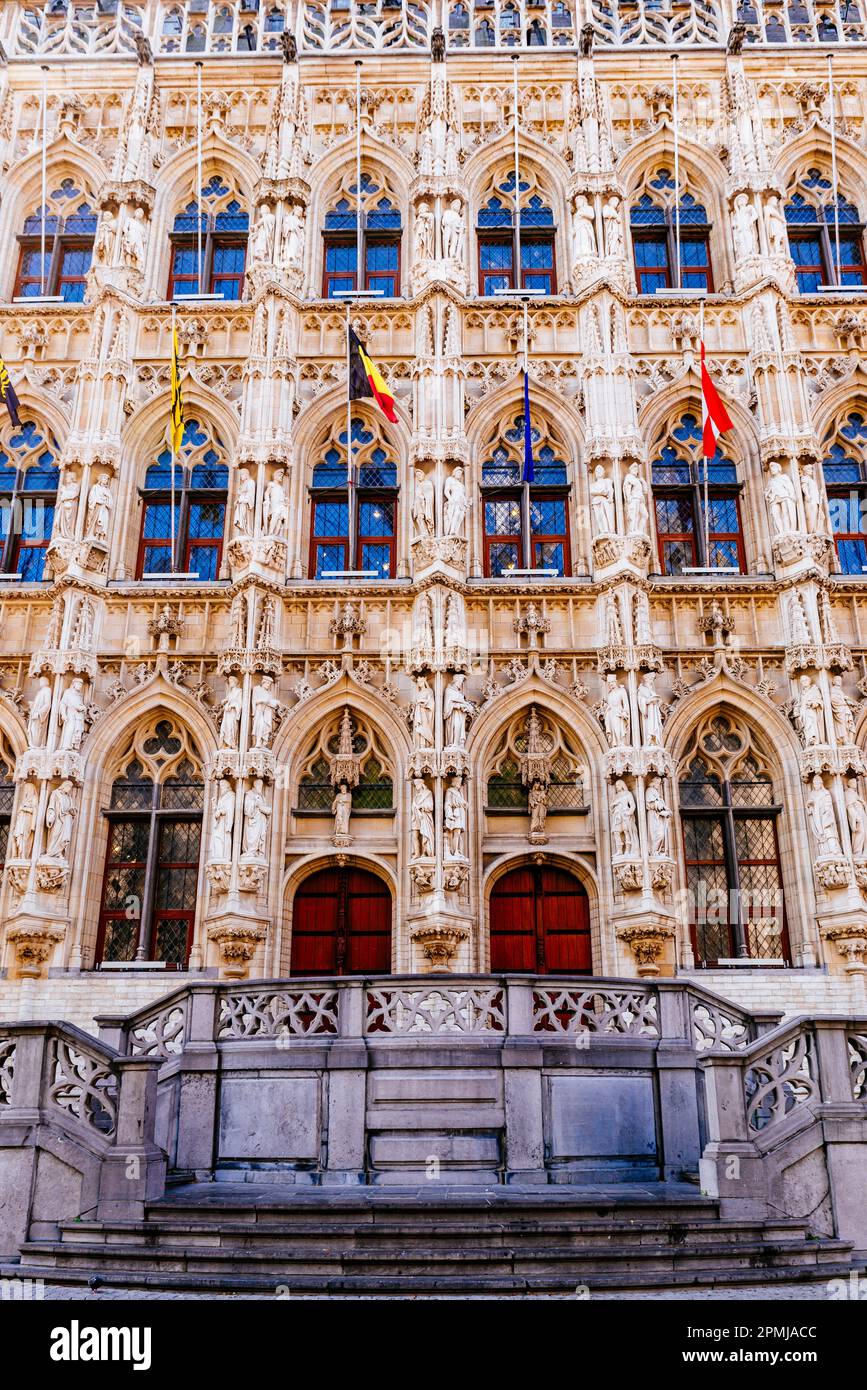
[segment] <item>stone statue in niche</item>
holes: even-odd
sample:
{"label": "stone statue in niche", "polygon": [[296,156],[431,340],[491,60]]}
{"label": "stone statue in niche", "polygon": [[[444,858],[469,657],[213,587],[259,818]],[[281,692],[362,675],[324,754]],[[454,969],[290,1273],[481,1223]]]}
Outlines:
{"label": "stone statue in niche", "polygon": [[797,592],[793,591],[789,598],[788,607],[791,631],[791,643],[796,646],[809,645],[812,639],[807,623],[801,598]]}
{"label": "stone statue in niche", "polygon": [[44,675],[39,677],[37,691],[31,703],[28,721],[28,739],[30,747],[34,749],[46,747],[47,730],[52,701],[52,693],[50,679]]}
{"label": "stone statue in niche", "polygon": [[242,467],[239,471],[239,478],[233,514],[234,526],[236,534],[243,537],[252,536],[256,493],[255,484],[248,469]]}
{"label": "stone statue in niche", "polygon": [[431,599],[429,593],[422,593],[417,600],[414,611],[412,640],[414,647],[423,653],[433,653],[434,643]]}
{"label": "stone statue in niche", "polygon": [[632,857],[638,852],[638,836],[636,818],[636,805],[635,798],[623,779],[617,779],[610,805],[612,846],[614,857]]}
{"label": "stone statue in niche", "polygon": [[528,796],[529,828],[530,841],[541,842],[546,836],[546,825],[549,799],[548,788],[542,781],[534,781],[530,787]]}
{"label": "stone statue in niche", "polygon": [[215,801],[212,823],[211,858],[214,862],[226,863],[232,859],[232,842],[236,800],[234,788],[228,779],[221,779],[219,785],[220,789]]}
{"label": "stone statue in niche", "polygon": [[830,700],[835,739],[839,745],[854,744],[855,740],[855,721],[852,707],[843,688],[842,676],[837,675],[832,678],[830,689]]}
{"label": "stone statue in niche", "polygon": [[415,492],[412,510],[412,515],[418,537],[428,537],[433,535],[435,531],[435,494],[433,481],[425,475],[422,469],[416,468],[414,473],[415,485]]}
{"label": "stone statue in niche", "polygon": [[276,217],[268,203],[260,206],[250,239],[251,264],[273,263],[274,257]]}
{"label": "stone statue in niche", "polygon": [[670,853],[670,827],[672,812],[666,801],[661,780],[657,775],[649,780],[645,795],[645,802],[648,838],[648,852],[651,857],[667,857]]}
{"label": "stone statue in niche", "polygon": [[264,783],[262,778],[255,778],[252,788],[246,791],[244,798],[244,817],[242,851],[245,858],[265,859],[266,853],[268,822],[271,812],[264,794]]}
{"label": "stone statue in niche", "polygon": [[446,479],[444,485],[444,530],[447,537],[463,536],[465,518],[468,508],[468,501],[463,476],[463,467],[458,465]]}
{"label": "stone statue in niche", "polygon": [[647,487],[645,480],[641,476],[639,463],[632,463],[623,481],[623,499],[627,533],[646,535],[648,522]]}
{"label": "stone statue in niche", "polygon": [[637,700],[642,728],[642,741],[645,746],[662,744],[662,721],[661,700],[655,688],[655,673],[648,671],[637,688]]}
{"label": "stone statue in niche", "polygon": [[413,778],[412,783],[411,822],[412,838],[412,858],[432,858],[434,854],[434,798],[432,792],[421,778]]}
{"label": "stone statue in niche", "polygon": [[146,243],[144,218],[145,214],[143,208],[137,208],[133,216],[127,215],[123,225],[120,244],[121,250],[121,263],[128,269],[140,272],[144,269],[146,254]]}
{"label": "stone statue in niche", "polygon": [[108,540],[111,514],[113,502],[110,486],[110,475],[102,472],[89,489],[86,522],[86,533],[91,540],[98,544],[106,544]]}
{"label": "stone statue in niche", "polygon": [[293,205],[288,208],[283,219],[280,260],[282,271],[287,272],[294,270],[300,270],[302,255],[304,231],[304,216],[297,206]]}
{"label": "stone statue in niche", "polygon": [[275,717],[279,707],[279,702],[273,692],[273,678],[265,675],[258,686],[254,686],[251,697],[253,746],[257,748],[269,748],[274,730]]}
{"label": "stone statue in niche", "polygon": [[227,688],[223,702],[219,736],[220,748],[233,750],[238,748],[240,719],[241,719],[243,695],[238,676],[230,674],[227,680]]}
{"label": "stone statue in niche", "polygon": [[803,464],[800,470],[800,481],[804,506],[806,527],[808,534],[813,535],[823,534],[826,530],[822,513],[821,495],[815,479],[813,464]]}
{"label": "stone statue in niche", "polygon": [[94,266],[110,265],[112,261],[117,227],[116,219],[108,209],[102,212],[93,246],[92,261]]}
{"label": "stone statue in niche", "polygon": [[802,675],[799,681],[800,697],[796,706],[803,734],[805,747],[809,748],[827,743],[824,699],[820,690],[809,675]]}
{"label": "stone statue in niche", "polygon": [[653,639],[650,617],[650,608],[648,595],[644,590],[638,590],[635,595],[635,640],[637,644],[643,646],[652,645]]}
{"label": "stone statue in niche", "polygon": [[58,747],[62,750],[78,751],[84,736],[87,707],[84,695],[84,681],[76,676],[61,697],[59,708],[60,738]]}
{"label": "stone statue in niche", "polygon": [[55,532],[58,537],[69,540],[75,540],[76,521],[80,488],[79,480],[72,474],[65,471],[57,494],[56,507]]}
{"label": "stone statue in niche", "polygon": [[288,508],[284,486],[284,469],[277,469],[265,488],[263,500],[263,523],[265,534],[274,537],[284,535],[288,516]]}
{"label": "stone statue in niche", "polygon": [[445,851],[444,858],[449,859],[465,859],[465,846],[464,842],[467,825],[467,802],[460,776],[455,776],[445,793],[443,806]]}
{"label": "stone statue in niche", "polygon": [[599,464],[595,467],[589,490],[594,535],[615,533],[614,483],[607,476],[603,465]]}
{"label": "stone statue in niche", "polygon": [[602,213],[605,257],[611,259],[618,259],[624,255],[624,239],[622,222],[618,199],[612,196],[605,201],[602,207]]}
{"label": "stone statue in niche", "polygon": [[609,674],[606,679],[604,726],[609,743],[612,748],[628,746],[630,742],[631,721],[628,694],[624,687],[619,684],[615,675]]}
{"label": "stone statue in niche", "polygon": [[765,216],[769,249],[771,256],[789,256],[788,235],[788,229],[778,196],[774,196],[768,199],[765,210]]}
{"label": "stone statue in niche", "polygon": [[810,822],[817,844],[818,858],[840,857],[842,853],[834,808],[832,795],[824,785],[821,775],[817,773],[812,778],[812,791],[807,799],[807,809]]}
{"label": "stone statue in niche", "polygon": [[859,790],[857,778],[852,777],[847,780],[844,796],[851,839],[853,857],[857,859],[867,857],[867,807]]}
{"label": "stone statue in niche", "polygon": [[434,731],[435,697],[424,675],[418,675],[416,681],[412,704],[412,717],[413,749],[420,750],[434,747],[435,739]]}
{"label": "stone statue in niche", "polygon": [[32,783],[26,781],[22,787],[10,838],[11,844],[11,858],[16,859],[28,859],[31,852],[38,808],[38,798],[36,790]]}
{"label": "stone statue in niche", "polygon": [[344,781],[335,794],[331,806],[331,813],[334,818],[334,839],[348,840],[350,836],[350,823],[352,808],[352,793]]}
{"label": "stone statue in niche", "polygon": [[416,212],[414,230],[414,253],[416,262],[432,258],[434,254],[435,226],[434,215],[427,202],[422,202]]}
{"label": "stone statue in niche", "polygon": [[757,254],[757,232],[758,214],[750,202],[747,194],[741,193],[736,196],[732,216],[732,229],[737,261],[745,261]]}
{"label": "stone statue in niche", "polygon": [[48,833],[46,848],[46,857],[59,862],[66,862],[71,841],[75,814],[73,783],[67,779],[51,792],[48,800],[45,823]]}
{"label": "stone statue in niche", "polygon": [[576,199],[573,217],[573,232],[572,239],[573,261],[597,256],[597,246],[595,224],[595,213],[586,196],[580,194]]}
{"label": "stone statue in niche", "polygon": [[466,647],[466,624],[463,600],[457,593],[451,592],[448,596],[446,606],[446,623],[445,638],[446,646],[451,649]]}
{"label": "stone statue in niche", "polygon": [[613,593],[609,592],[605,597],[604,604],[605,643],[610,646],[619,646],[623,644],[624,637],[617,599]]}
{"label": "stone statue in niche", "polygon": [[769,468],[769,481],[765,491],[765,496],[768,503],[771,522],[775,536],[787,535],[797,530],[797,510],[795,489],[791,480],[783,471],[778,461],[771,461]]}
{"label": "stone statue in niche", "polygon": [[442,213],[441,226],[444,258],[462,262],[464,252],[465,226],[460,199],[454,199]]}
{"label": "stone statue in niche", "polygon": [[473,705],[467,698],[464,690],[465,676],[463,672],[456,672],[445,689],[443,699],[443,717],[446,747],[461,748],[465,747],[467,734],[467,725],[473,711]]}

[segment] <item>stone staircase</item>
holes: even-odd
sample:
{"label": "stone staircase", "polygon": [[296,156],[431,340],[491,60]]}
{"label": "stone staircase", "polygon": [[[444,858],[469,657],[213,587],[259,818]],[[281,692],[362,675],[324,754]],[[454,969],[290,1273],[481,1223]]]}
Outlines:
{"label": "stone staircase", "polygon": [[803,1222],[720,1219],[718,1202],[702,1196],[688,1183],[624,1184],[576,1189],[555,1186],[447,1188],[297,1188],[218,1182],[179,1184],[146,1207],[143,1222],[75,1219],[21,1245],[21,1262],[0,1267],[3,1276],[36,1278],[52,1284],[121,1286],[186,1292],[254,1292],[292,1296],[571,1295],[585,1287],[592,1293],[629,1288],[708,1288],[844,1278],[853,1266],[851,1242],[814,1236]]}

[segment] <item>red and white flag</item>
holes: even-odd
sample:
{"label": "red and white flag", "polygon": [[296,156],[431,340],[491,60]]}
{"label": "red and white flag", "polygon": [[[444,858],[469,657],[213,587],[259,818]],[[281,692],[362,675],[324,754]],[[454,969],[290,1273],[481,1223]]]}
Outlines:
{"label": "red and white flag", "polygon": [[705,362],[705,346],[702,340],[700,354],[701,368],[703,454],[709,460],[715,456],[719,435],[733,427],[731,420],[711,378]]}

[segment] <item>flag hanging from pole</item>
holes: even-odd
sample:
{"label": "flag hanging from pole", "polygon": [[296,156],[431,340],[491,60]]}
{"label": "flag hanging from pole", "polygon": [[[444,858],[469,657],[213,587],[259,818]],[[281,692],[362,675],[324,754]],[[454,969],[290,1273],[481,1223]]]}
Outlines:
{"label": "flag hanging from pole", "polygon": [[716,455],[718,436],[733,427],[727,411],[716,389],[708,371],[705,360],[705,346],[702,340],[700,353],[701,369],[703,454],[708,461]]}
{"label": "flag hanging from pole", "polygon": [[6,406],[12,426],[20,427],[19,408],[20,403],[10,380],[8,372],[2,358],[0,358],[0,402]]}
{"label": "flag hanging from pole", "polygon": [[529,389],[529,374],[525,368],[524,373],[524,460],[522,474],[522,483],[532,483],[534,479],[534,461],[533,457]]}
{"label": "flag hanging from pole", "polygon": [[364,346],[353,329],[349,326],[349,400],[374,397],[385,415],[393,423],[398,424],[398,418],[394,409],[394,399],[377,367],[368,355]]}
{"label": "flag hanging from pole", "polygon": [[180,450],[183,439],[184,426],[183,402],[180,373],[179,348],[177,330],[173,328],[172,335],[171,385],[171,445],[173,454],[177,455]]}

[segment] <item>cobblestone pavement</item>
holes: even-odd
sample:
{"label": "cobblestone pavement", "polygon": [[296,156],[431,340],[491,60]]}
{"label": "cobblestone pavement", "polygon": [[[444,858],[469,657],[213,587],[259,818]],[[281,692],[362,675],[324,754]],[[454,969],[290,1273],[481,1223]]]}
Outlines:
{"label": "cobblestone pavement", "polygon": [[[642,1290],[609,1292],[589,1297],[613,1301],[627,1300],[706,1301],[789,1301],[827,1301],[830,1296],[827,1280],[815,1283],[773,1284],[698,1290]],[[45,1285],[44,1292],[45,1301],[73,1301],[200,1300],[223,1301],[230,1299],[253,1301],[268,1301],[273,1295],[258,1293],[182,1293],[170,1290],[145,1290],[105,1287],[93,1290],[61,1285]],[[318,1301],[332,1297],[347,1301],[359,1301],[354,1296],[300,1295],[301,1300]],[[571,1301],[571,1295],[528,1295],[532,1299],[547,1301]],[[416,1301],[441,1301],[449,1299],[449,1295],[420,1295]],[[488,1295],[462,1295],[459,1300],[492,1301]],[[381,1301],[382,1296],[371,1296],[371,1301]]]}

